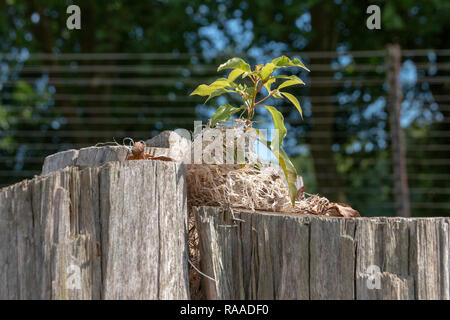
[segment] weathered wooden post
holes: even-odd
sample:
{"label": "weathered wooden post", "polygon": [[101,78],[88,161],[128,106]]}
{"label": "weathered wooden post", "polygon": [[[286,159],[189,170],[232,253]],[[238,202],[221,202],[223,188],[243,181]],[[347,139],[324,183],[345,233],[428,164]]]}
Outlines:
{"label": "weathered wooden post", "polygon": [[120,162],[126,155],[123,147],[96,147],[56,154],[46,159],[42,175],[0,190],[0,299],[188,299],[189,293],[187,258],[187,220],[184,164],[146,160]]}
{"label": "weathered wooden post", "polygon": [[215,207],[199,207],[194,209],[200,242],[201,271],[215,279],[215,282],[205,277],[202,284],[208,299],[446,299],[450,299],[449,279],[450,275],[449,242],[449,218],[344,218],[288,215],[273,213],[234,211],[234,218],[230,211]]}

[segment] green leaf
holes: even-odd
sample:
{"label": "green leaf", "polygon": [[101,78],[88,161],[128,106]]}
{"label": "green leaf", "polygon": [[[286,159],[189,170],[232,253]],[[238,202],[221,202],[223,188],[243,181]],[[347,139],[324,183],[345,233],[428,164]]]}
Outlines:
{"label": "green leaf", "polygon": [[259,72],[260,74],[260,76],[263,82],[267,81],[268,79],[276,68],[276,66],[272,63],[266,63],[268,64],[264,65]]}
{"label": "green leaf", "polygon": [[16,87],[13,93],[13,98],[14,100],[22,103],[26,103],[32,101],[37,98],[36,93],[32,87],[27,83],[23,81],[17,81]]}
{"label": "green leaf", "polygon": [[233,106],[229,104],[225,104],[225,105],[220,106],[213,115],[211,119],[211,126],[214,127],[217,122],[220,121],[225,121],[229,119],[231,115],[241,110],[243,110],[243,107],[239,108],[233,107]]}
{"label": "green leaf", "polygon": [[287,67],[292,66],[292,61],[287,57],[283,55],[284,56],[281,56],[272,60],[272,63],[277,67]]}
{"label": "green leaf", "polygon": [[240,69],[236,69],[232,70],[228,76],[228,81],[232,82],[236,79],[243,73],[244,73],[244,71]]}
{"label": "green leaf", "polygon": [[224,78],[219,78],[209,85],[209,87],[220,88],[231,87],[230,81],[228,79]]}
{"label": "green leaf", "polygon": [[292,60],[285,56],[280,56],[282,57],[275,58],[272,62],[277,68],[288,67],[299,67],[304,69],[308,71],[310,71],[299,59],[295,58]]}
{"label": "green leaf", "polygon": [[297,179],[297,172],[294,166],[286,153],[281,147],[277,148],[273,147],[273,143],[267,141],[263,138],[258,130],[256,130],[260,137],[260,141],[264,144],[266,144],[274,155],[283,171],[288,186],[290,199],[293,206],[295,205],[295,200],[297,193],[297,189],[295,184]]}
{"label": "green leaf", "polygon": [[311,71],[297,58],[294,58],[292,61],[295,66],[302,68],[309,72]]}
{"label": "green leaf", "polygon": [[245,92],[251,96],[253,96],[255,93],[255,88],[253,87],[249,87],[245,89]]}
{"label": "green leaf", "polygon": [[211,88],[207,85],[204,84],[200,85],[189,95],[191,96],[193,95],[206,96],[210,95],[212,91],[214,91],[215,90]]}
{"label": "green leaf", "polygon": [[269,78],[264,84],[264,86],[270,94],[271,91],[271,86],[276,80],[276,78],[274,77]]}
{"label": "green leaf", "polygon": [[276,75],[278,76],[274,76],[274,78],[279,79],[295,80],[303,84],[305,83],[297,76],[295,75],[288,75],[290,76],[284,75]]}
{"label": "green leaf", "polygon": [[295,106],[299,112],[303,120],[302,111],[302,110],[299,102],[297,98],[293,95],[289,93],[284,92],[280,92],[280,93],[292,102]]}
{"label": "green leaf", "polygon": [[281,148],[280,148],[278,152],[274,152],[275,158],[276,156],[285,176],[288,186],[290,198],[292,205],[295,206],[295,202],[297,191],[296,185],[295,185],[297,178],[297,173],[295,168],[285,151]]}
{"label": "green leaf", "polygon": [[205,102],[205,103],[211,99],[215,97],[219,96],[225,93],[231,92],[235,92],[233,90],[229,90],[224,88],[219,88],[215,90],[209,95],[209,96]]}
{"label": "green leaf", "polygon": [[251,72],[251,69],[248,63],[246,63],[243,59],[235,57],[235,58],[230,59],[218,67],[217,71],[219,71],[227,69],[237,69],[241,70],[245,72]]}
{"label": "green leaf", "polygon": [[299,84],[305,84],[301,79],[296,76],[287,77],[289,78],[287,79],[292,79],[284,82],[278,87],[278,91],[279,90],[286,87]]}
{"label": "green leaf", "polygon": [[224,78],[220,78],[215,81],[209,85],[207,85],[203,84],[198,86],[190,95],[209,96],[211,93],[220,88],[232,87],[232,85],[228,79]]}
{"label": "green leaf", "polygon": [[[275,129],[278,130],[278,141],[275,141],[278,145],[280,147],[282,146],[283,140],[287,133],[287,130],[284,124],[284,118],[281,112],[280,112],[275,108],[271,106],[262,106],[265,108],[269,111],[272,117],[273,122],[274,126]],[[274,141],[272,141],[273,145]]]}
{"label": "green leaf", "polygon": [[282,75],[276,75],[278,76],[274,76],[273,78],[278,79],[291,79],[292,76]]}
{"label": "green leaf", "polygon": [[288,80],[280,84],[278,88],[277,89],[279,90],[286,87],[299,84],[302,84],[295,80]]}

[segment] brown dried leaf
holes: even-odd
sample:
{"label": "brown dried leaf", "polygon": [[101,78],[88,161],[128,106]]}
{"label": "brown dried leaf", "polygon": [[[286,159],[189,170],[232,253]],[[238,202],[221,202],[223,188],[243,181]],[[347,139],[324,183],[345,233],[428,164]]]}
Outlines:
{"label": "brown dried leaf", "polygon": [[347,217],[360,217],[360,215],[358,211],[352,208],[348,205],[343,203],[331,203],[326,209],[324,214],[328,216]]}
{"label": "brown dried leaf", "polygon": [[163,156],[153,156],[147,153],[145,153],[145,144],[141,142],[137,142],[135,143],[134,143],[132,148],[131,151],[131,155],[127,156],[126,160],[144,160],[149,159],[153,160],[170,161],[174,161],[171,158]]}
{"label": "brown dried leaf", "polygon": [[132,154],[136,157],[137,157],[143,154],[145,150],[145,144],[141,142],[135,142],[131,150]]}
{"label": "brown dried leaf", "polygon": [[136,156],[134,155],[130,155],[125,159],[128,160],[145,160],[149,159],[152,160],[169,161],[173,161],[173,159],[168,157],[162,156],[153,156],[149,154],[145,153],[144,154],[140,154]]}
{"label": "brown dried leaf", "polygon": [[296,196],[296,200],[300,200],[303,199],[304,195],[305,190],[306,192],[306,188],[307,187],[303,186],[302,187],[298,189]]}
{"label": "brown dried leaf", "polygon": [[151,156],[150,157],[149,159],[153,160],[168,161],[175,161],[172,158],[163,156],[159,156],[155,157]]}

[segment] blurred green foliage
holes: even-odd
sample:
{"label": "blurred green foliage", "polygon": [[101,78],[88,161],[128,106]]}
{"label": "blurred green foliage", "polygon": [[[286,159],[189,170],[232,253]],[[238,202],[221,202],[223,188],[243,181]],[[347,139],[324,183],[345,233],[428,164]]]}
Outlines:
{"label": "blurred green foliage", "polygon": [[[0,54],[14,54],[20,58],[12,62],[0,60],[0,83],[17,80],[19,73],[12,70],[25,64],[27,53],[79,53],[122,52],[136,53],[157,52],[202,52],[211,60],[187,60],[186,65],[193,65],[200,62],[215,63],[217,55],[249,55],[253,62],[263,62],[289,51],[383,50],[389,42],[398,42],[404,49],[448,49],[450,0],[417,1],[413,0],[384,1],[352,0],[285,0],[209,1],[161,0],[157,1],[127,0],[94,1],[28,0],[0,0]],[[334,103],[335,110],[328,113],[315,110],[312,103],[312,119],[324,117],[333,119],[330,125],[291,124],[289,129],[292,146],[299,142],[311,146],[311,150],[306,153],[295,152],[293,147],[286,150],[298,158],[294,162],[304,178],[309,192],[321,192],[331,199],[348,201],[365,215],[394,214],[392,207],[386,210],[377,204],[393,203],[392,186],[392,168],[388,136],[389,128],[379,125],[386,122],[385,104],[369,116],[364,116],[379,98],[386,96],[386,88],[379,86],[334,89],[314,86],[301,92],[303,96],[327,96],[334,95],[345,98],[345,103]],[[76,137],[61,139],[56,136],[34,137],[27,140],[8,132],[74,130],[97,130],[99,125],[66,122],[72,117],[88,120],[91,116],[88,111],[64,112],[68,108],[80,108],[77,102],[54,103],[52,95],[61,91],[60,87],[48,88],[19,81],[13,86],[0,86],[0,170],[23,170],[38,171],[41,163],[25,164],[24,159],[41,156],[43,151],[27,149],[26,142],[54,144],[54,149],[45,150],[50,153],[79,142]],[[449,122],[429,121],[423,117],[426,112],[449,119],[448,109],[436,110],[429,109],[429,96],[448,93],[448,84],[405,88],[405,96],[410,95],[412,100],[421,102],[420,110],[407,127],[408,145],[416,157],[450,159],[450,150],[414,151],[414,145],[448,145],[447,137],[435,137],[429,133],[435,131],[450,132]],[[416,180],[411,182],[414,189],[445,190],[450,188],[448,180],[426,178],[442,174],[449,166],[409,165],[408,170]],[[82,30],[70,31],[66,28],[66,7],[71,4],[80,5],[82,14]],[[365,25],[367,17],[366,9],[371,3],[381,6],[382,30],[368,30]],[[448,203],[448,192],[411,193],[412,201],[423,203]],[[192,88],[183,87],[178,89],[156,88],[149,90],[137,86],[133,92],[155,95],[187,95]],[[83,89],[70,87],[71,94],[108,93],[125,94],[132,88],[91,88]],[[102,129],[131,131],[138,126],[121,123],[118,115],[118,123],[105,124]],[[450,208],[438,211],[432,208],[415,208],[414,215],[449,214]],[[341,76],[358,76],[351,58]],[[146,128],[149,132],[178,126],[175,120],[162,128],[155,125]],[[306,138],[306,133],[326,132],[326,139]],[[17,181],[18,177],[1,176],[2,185]],[[364,63],[379,65],[384,60],[373,56]],[[177,115],[182,119],[197,116],[189,112]],[[439,57],[430,56],[426,62],[442,62]],[[114,116],[115,103],[111,103],[110,115]],[[316,159],[328,159],[323,165]],[[142,106],[152,109],[151,103]],[[331,63],[343,64],[335,59]],[[320,59],[314,63],[325,63]],[[121,61],[110,61],[112,65]],[[325,173],[326,179],[319,178]]]}

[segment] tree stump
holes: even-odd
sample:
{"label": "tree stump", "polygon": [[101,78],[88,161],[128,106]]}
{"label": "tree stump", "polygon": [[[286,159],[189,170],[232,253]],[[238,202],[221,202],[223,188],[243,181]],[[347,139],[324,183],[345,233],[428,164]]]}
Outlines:
{"label": "tree stump", "polygon": [[[187,201],[184,165],[180,163],[148,160],[124,161],[129,151],[125,146],[71,150],[47,157],[41,175],[0,190],[0,299],[189,299]],[[202,271],[216,280],[203,278],[202,288],[208,299],[450,299],[449,218],[342,218],[288,215],[211,207],[194,207],[192,212],[196,220]],[[162,148],[165,139],[152,141],[146,152],[155,155],[178,155],[177,147]]]}
{"label": "tree stump", "polygon": [[449,263],[449,218],[342,218],[310,216],[298,216],[269,213],[255,213],[225,209],[214,207],[193,208],[200,242],[201,270],[216,281],[203,278],[202,286],[208,299],[449,299]]}
{"label": "tree stump", "polygon": [[52,156],[58,163],[47,162],[43,171],[51,173],[18,183],[0,190],[0,299],[187,299],[189,295],[187,256],[187,223],[185,177],[184,165],[175,163],[149,160],[120,162],[106,162],[119,157],[107,150],[96,150],[97,155],[109,153],[109,157],[98,157],[86,167],[80,164],[82,152],[92,152],[92,150],[81,151]]}

